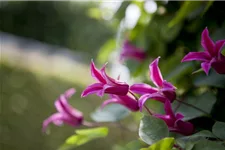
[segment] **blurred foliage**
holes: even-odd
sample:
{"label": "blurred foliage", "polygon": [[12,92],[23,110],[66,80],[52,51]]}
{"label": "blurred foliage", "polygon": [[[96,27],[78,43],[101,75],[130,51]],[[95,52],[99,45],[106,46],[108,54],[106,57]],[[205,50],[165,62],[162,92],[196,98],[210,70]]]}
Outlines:
{"label": "blurred foliage", "polygon": [[65,47],[79,51],[84,51],[90,53],[88,54],[96,56],[97,51],[100,47],[107,39],[113,35],[113,29],[105,22],[93,19],[88,16],[86,12],[92,7],[98,5],[94,2],[85,3],[69,1],[59,2],[48,1],[48,2],[21,1],[15,2],[1,2],[0,13],[0,31],[7,32],[17,35],[31,38],[48,43]]}

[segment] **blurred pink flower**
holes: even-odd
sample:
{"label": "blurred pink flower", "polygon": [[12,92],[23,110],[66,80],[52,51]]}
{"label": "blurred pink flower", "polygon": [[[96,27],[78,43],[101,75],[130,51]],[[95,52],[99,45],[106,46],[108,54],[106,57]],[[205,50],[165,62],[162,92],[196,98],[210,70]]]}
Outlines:
{"label": "blurred pink flower", "polygon": [[205,28],[202,33],[201,40],[201,44],[204,49],[204,52],[189,52],[182,60],[182,62],[197,60],[202,62],[201,65],[202,68],[208,76],[208,74],[209,71],[211,66],[214,68],[217,73],[221,74],[225,74],[225,56],[223,56],[221,52],[222,50],[222,48],[225,44],[225,39],[222,40],[218,40],[215,44],[209,36],[209,33],[207,28]]}
{"label": "blurred pink flower", "polygon": [[167,99],[171,101],[172,102],[176,97],[176,92],[175,94],[176,87],[171,84],[171,83],[166,81],[165,79],[164,81],[158,66],[158,62],[160,57],[158,57],[149,65],[150,73],[150,78],[155,85],[157,87],[153,87],[147,84],[143,83],[133,84],[130,88],[131,91],[138,94],[142,94],[142,95],[139,100],[139,106],[141,111],[146,100],[151,99],[149,98],[154,99],[164,103]]}
{"label": "blurred pink flower", "polygon": [[112,98],[107,100],[102,104],[102,108],[109,104],[113,103],[117,103],[122,105],[131,110],[132,111],[138,111],[139,109],[138,103],[136,99],[135,100],[134,96],[130,95],[122,96],[114,95],[110,95],[111,97]]}
{"label": "blurred pink flower", "polygon": [[79,126],[82,124],[83,120],[83,115],[81,112],[74,108],[70,105],[69,106],[68,99],[75,93],[75,89],[72,88],[68,90],[63,94],[61,94],[59,98],[55,101],[55,106],[58,112],[57,112],[53,114],[45,120],[44,119],[43,126],[43,132],[45,132],[47,127],[51,122],[58,126],[63,125],[61,124],[65,123],[71,126]]}
{"label": "blurred pink flower", "polygon": [[92,77],[96,79],[99,82],[90,85],[82,92],[81,96],[84,97],[90,94],[96,93],[98,96],[102,97],[104,94],[105,93],[119,95],[125,96],[128,92],[129,88],[129,85],[124,82],[119,81],[108,76],[105,71],[106,64],[99,70],[96,68],[94,63],[93,60],[92,60],[90,68],[91,69],[91,73]]}
{"label": "blurred pink flower", "polygon": [[120,55],[120,61],[122,61],[130,58],[133,59],[134,59],[141,62],[142,61],[146,58],[147,54],[143,51],[143,49],[138,48],[133,45],[127,40],[125,40],[124,44],[123,42],[123,47],[122,51]]}
{"label": "blurred pink flower", "polygon": [[194,126],[189,122],[185,122],[181,120],[185,117],[180,113],[174,114],[173,110],[172,109],[170,101],[166,100],[168,101],[165,101],[164,105],[164,109],[166,114],[165,115],[157,114],[153,114],[153,116],[154,116],[163,120],[164,120],[168,127],[171,132],[175,132],[185,135],[189,135],[193,133],[194,131]]}

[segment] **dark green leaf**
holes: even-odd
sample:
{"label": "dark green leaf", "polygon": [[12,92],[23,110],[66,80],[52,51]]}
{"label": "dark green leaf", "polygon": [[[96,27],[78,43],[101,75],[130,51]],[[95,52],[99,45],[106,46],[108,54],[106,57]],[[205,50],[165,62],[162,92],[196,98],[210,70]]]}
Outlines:
{"label": "dark green leaf", "polygon": [[207,138],[215,138],[215,137],[210,131],[206,130],[203,130],[199,132],[189,136],[179,137],[181,138],[176,139],[176,141],[180,147],[181,146],[182,148],[186,148],[193,147],[193,146],[197,141]]}
{"label": "dark green leaf", "polygon": [[221,88],[225,88],[225,75],[222,75],[217,73],[212,69],[209,75],[207,77],[205,74],[201,75],[195,79],[194,84],[194,85],[199,86],[211,86]]}
{"label": "dark green leaf", "polygon": [[200,141],[193,146],[192,150],[224,150],[225,148],[221,143],[213,141],[206,140],[202,140]]}
{"label": "dark green leaf", "polygon": [[91,117],[94,121],[99,122],[115,122],[120,120],[126,117],[130,114],[130,111],[125,107],[121,105],[117,104],[112,104],[105,106],[103,109],[99,108],[94,112],[91,115]]}
{"label": "dark green leaf", "polygon": [[213,126],[212,130],[213,134],[214,134],[219,138],[225,140],[225,123],[223,122],[221,122],[217,121]]}
{"label": "dark green leaf", "polygon": [[[190,96],[184,99],[183,101],[194,106],[203,110],[209,114],[210,113],[213,106],[216,101],[216,98],[212,93],[208,92],[203,94],[199,96]],[[198,117],[206,115],[205,113],[200,111],[196,109],[181,103],[180,107],[178,108],[177,112],[181,112],[185,116],[184,120],[189,120]]]}
{"label": "dark green leaf", "polygon": [[145,142],[150,145],[153,144],[158,141],[169,135],[169,133],[168,128],[166,124],[163,120],[156,118],[152,116],[144,116],[141,120],[139,130],[139,135],[141,139]]}
{"label": "dark green leaf", "polygon": [[161,140],[156,143],[151,145],[151,146],[147,148],[143,148],[140,150],[171,150],[173,148],[174,142],[174,138],[165,138]]}

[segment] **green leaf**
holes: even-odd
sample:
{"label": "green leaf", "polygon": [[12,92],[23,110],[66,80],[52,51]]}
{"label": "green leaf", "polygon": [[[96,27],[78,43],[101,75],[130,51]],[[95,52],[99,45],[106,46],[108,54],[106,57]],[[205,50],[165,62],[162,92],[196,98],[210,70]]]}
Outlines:
{"label": "green leaf", "polygon": [[143,148],[140,150],[171,150],[173,148],[174,142],[174,138],[165,138],[161,140],[156,143],[151,145],[151,146],[147,148]]}
{"label": "green leaf", "polygon": [[200,141],[194,145],[192,149],[190,150],[224,150],[225,148],[220,142],[216,142],[207,140],[202,140]]}
{"label": "green leaf", "polygon": [[221,88],[225,88],[225,75],[223,75],[216,73],[212,68],[211,71],[209,75],[207,76],[204,74],[197,77],[194,81],[194,85],[197,86],[211,86]]}
{"label": "green leaf", "polygon": [[112,104],[105,106],[103,109],[99,108],[94,112],[91,115],[91,117],[94,121],[99,122],[115,122],[120,120],[126,117],[130,114],[130,111],[125,107],[121,105],[117,104]]}
{"label": "green leaf", "polygon": [[200,0],[200,2],[196,1],[185,1],[182,6],[179,10],[174,18],[169,22],[168,26],[171,27],[172,27],[178,23],[184,20],[188,15],[199,7],[202,3]]}
{"label": "green leaf", "polygon": [[[216,102],[216,98],[212,93],[208,92],[203,94],[199,96],[190,96],[184,99],[183,101],[194,106],[203,110],[208,113],[210,113],[215,102]],[[181,103],[180,107],[178,108],[177,112],[180,112],[185,115],[184,120],[189,120],[198,117],[206,115],[206,114],[196,109]]]}
{"label": "green leaf", "polygon": [[102,137],[106,137],[108,133],[108,128],[106,127],[97,127],[99,128],[83,129],[78,130],[74,131],[77,133],[74,135],[73,135],[66,139],[65,143],[58,149],[60,150],[65,150],[73,148],[84,144],[94,139],[100,138]]}
{"label": "green leaf", "polygon": [[[210,131],[206,130],[203,130],[199,132],[189,136],[179,137],[181,138],[176,139],[176,141],[180,147],[181,146],[183,148],[190,149],[194,146],[194,144],[200,140],[202,140],[208,138],[215,138],[215,137]],[[191,148],[189,148],[190,146]]]}
{"label": "green leaf", "polygon": [[114,49],[115,51],[116,46],[116,42],[115,39],[111,39],[107,41],[100,49],[97,57],[97,61],[100,63],[105,63],[107,61],[110,54]]}
{"label": "green leaf", "polygon": [[219,138],[225,140],[225,123],[223,122],[221,122],[217,121],[213,126],[212,130],[213,134],[214,134]]}
{"label": "green leaf", "polygon": [[139,135],[141,139],[145,142],[150,145],[153,144],[158,141],[169,135],[169,133],[168,128],[166,124],[163,120],[156,118],[152,116],[144,116],[141,120],[139,130]]}

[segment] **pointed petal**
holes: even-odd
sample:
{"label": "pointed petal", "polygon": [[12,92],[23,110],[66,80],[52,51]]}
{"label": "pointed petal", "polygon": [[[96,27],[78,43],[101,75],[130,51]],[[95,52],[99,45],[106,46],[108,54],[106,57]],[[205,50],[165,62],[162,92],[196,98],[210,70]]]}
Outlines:
{"label": "pointed petal", "polygon": [[150,77],[153,83],[158,87],[162,87],[163,83],[163,78],[161,74],[160,70],[158,66],[158,62],[160,57],[156,58],[149,66],[150,72]]}
{"label": "pointed petal", "polygon": [[76,91],[74,88],[71,88],[67,90],[64,94],[66,99],[70,98]]}
{"label": "pointed petal", "polygon": [[123,104],[122,101],[118,100],[120,99],[113,98],[111,99],[106,100],[102,103],[101,108],[102,110],[106,105],[110,104],[115,103]]}
{"label": "pointed petal", "polygon": [[128,85],[124,82],[122,82],[118,80],[112,78],[106,74],[105,69],[106,65],[102,67],[104,68],[101,69],[101,73],[106,81],[107,84],[110,85]]}
{"label": "pointed petal", "polygon": [[95,66],[94,62],[92,59],[90,68],[92,77],[96,79],[97,80],[102,83],[106,83],[106,82],[100,71],[101,70],[98,70]]}
{"label": "pointed petal", "polygon": [[52,122],[54,122],[55,125],[59,126],[63,123],[62,118],[62,114],[58,113],[54,113],[56,114],[53,114],[49,117],[43,121],[43,123],[42,128],[43,126],[42,131],[45,132],[48,125]]}
{"label": "pointed petal", "polygon": [[173,90],[177,89],[176,88],[172,83],[168,82],[165,80],[163,82],[163,88],[175,89]]}
{"label": "pointed petal", "polygon": [[215,48],[215,44],[214,43],[209,36],[209,33],[207,28],[205,28],[202,33],[201,40],[201,44],[202,46],[205,50],[206,51],[212,56],[215,56],[217,54]]}
{"label": "pointed petal", "polygon": [[215,45],[216,52],[218,56],[218,58],[221,53],[222,49],[225,44],[225,39],[223,40],[218,40]]}
{"label": "pointed petal", "polygon": [[139,103],[140,111],[142,111],[143,106],[145,102],[149,99],[152,99],[157,100],[161,102],[164,102],[168,99],[166,98],[162,95],[158,93],[154,93],[152,94],[145,94],[140,97],[138,103]]}
{"label": "pointed petal", "polygon": [[202,65],[201,66],[205,73],[208,75],[210,67],[211,67],[211,63],[209,62],[204,62],[200,64]]}
{"label": "pointed petal", "polygon": [[177,113],[176,115],[176,119],[179,120],[184,118],[184,115],[180,113]]}
{"label": "pointed petal", "polygon": [[150,86],[150,85],[143,83],[136,83],[138,84],[133,84],[130,88],[131,91],[138,94],[145,94],[150,93],[148,94],[154,93],[158,91],[156,88]]}
{"label": "pointed petal", "polygon": [[85,97],[90,94],[96,93],[103,89],[103,84],[101,83],[95,83],[91,85],[90,85],[82,92],[81,97]]}
{"label": "pointed petal", "polygon": [[175,115],[172,109],[172,107],[170,101],[166,100],[164,106],[165,111],[167,115],[171,116],[171,118],[175,119]]}
{"label": "pointed petal", "polygon": [[152,116],[154,116],[161,119],[165,121],[168,126],[171,127],[175,124],[174,123],[175,120],[168,115],[155,114]]}
{"label": "pointed petal", "polygon": [[138,111],[139,109],[138,101],[132,96],[134,95],[127,95],[125,96],[117,96],[119,100],[123,102],[123,105],[132,111]]}
{"label": "pointed petal", "polygon": [[195,60],[200,61],[207,61],[211,59],[211,57],[205,52],[190,52],[186,55],[185,55],[181,62],[191,61]]}
{"label": "pointed petal", "polygon": [[58,99],[55,103],[55,106],[58,111],[64,115],[68,116],[74,119],[75,120],[77,120],[79,118],[83,118],[83,114],[79,111],[72,107],[68,102],[64,95],[61,95],[59,99],[59,101]]}

